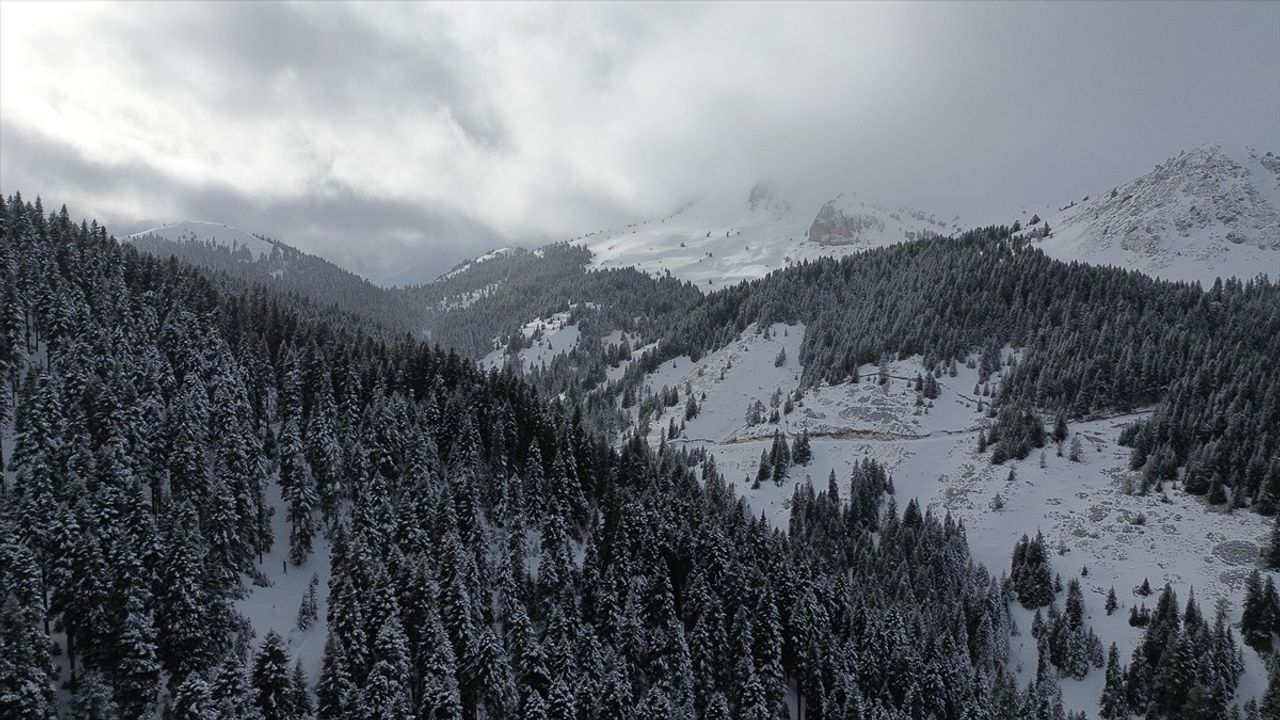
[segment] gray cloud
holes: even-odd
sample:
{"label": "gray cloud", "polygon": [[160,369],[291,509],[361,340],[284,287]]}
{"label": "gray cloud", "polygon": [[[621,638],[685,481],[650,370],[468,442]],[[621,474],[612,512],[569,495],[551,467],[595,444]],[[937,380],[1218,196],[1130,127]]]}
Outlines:
{"label": "gray cloud", "polygon": [[375,276],[419,261],[439,269],[501,243],[535,244],[658,214],[702,192],[764,178],[786,179],[984,222],[1004,219],[1019,208],[1057,204],[1126,180],[1181,149],[1216,140],[1280,150],[1280,55],[1274,47],[1280,8],[1276,3],[1092,4],[485,5],[216,3],[79,6],[5,3],[0,10],[0,187],[67,202],[125,231],[186,217],[215,220],[270,234]]}
{"label": "gray cloud", "polygon": [[[449,211],[420,204],[359,196],[343,186],[330,187],[325,193],[261,205],[232,189],[221,185],[174,185],[168,177],[144,163],[105,165],[88,160],[66,146],[0,121],[0,142],[5,152],[5,166],[19,168],[25,184],[12,186],[31,195],[53,187],[58,193],[45,195],[45,201],[69,204],[73,215],[106,218],[136,197],[142,212],[148,212],[149,200],[164,195],[164,205],[191,211],[176,215],[144,214],[124,219],[124,227],[108,226],[118,236],[160,225],[178,217],[217,220],[234,217],[237,225],[321,255],[374,279],[401,276],[416,280],[437,276],[459,261],[474,254],[474,248],[488,249],[507,241],[483,224]],[[7,192],[10,170],[0,177]],[[550,240],[535,236],[534,242]],[[68,198],[84,198],[79,203]]]}

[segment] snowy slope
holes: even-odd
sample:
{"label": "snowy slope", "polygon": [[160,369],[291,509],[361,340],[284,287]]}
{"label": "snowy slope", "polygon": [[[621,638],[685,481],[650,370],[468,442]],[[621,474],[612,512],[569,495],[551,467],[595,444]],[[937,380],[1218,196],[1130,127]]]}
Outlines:
{"label": "snowy slope", "polygon": [[[975,450],[977,431],[988,419],[978,411],[977,370],[960,365],[956,376],[939,377],[940,396],[918,408],[911,380],[923,369],[917,356],[889,363],[890,381],[885,387],[875,383],[876,367],[861,368],[862,382],[823,386],[806,392],[794,411],[775,424],[746,425],[745,409],[758,399],[768,407],[776,389],[784,395],[798,387],[800,370],[795,360],[805,328],[778,324],[765,336],[749,328],[738,340],[694,363],[686,357],[665,362],[646,381],[650,391],[677,387],[681,401],[651,422],[650,442],[656,445],[672,416],[679,425],[689,391],[700,401],[701,411],[672,442],[710,450],[719,469],[757,513],[785,529],[794,486],[808,478],[823,488],[831,470],[844,488],[854,464],[866,456],[886,464],[892,472],[899,509],[914,497],[936,514],[948,512],[965,523],[972,556],[997,576],[1008,571],[1012,547],[1023,534],[1043,533],[1050,547],[1062,551],[1051,556],[1052,569],[1065,580],[1081,575],[1089,622],[1106,646],[1115,641],[1125,662],[1143,634],[1127,624],[1129,607],[1145,603],[1152,608],[1156,597],[1140,598],[1132,590],[1146,578],[1156,589],[1169,582],[1183,602],[1192,588],[1202,608],[1211,609],[1218,598],[1229,601],[1233,620],[1240,619],[1243,579],[1252,570],[1269,531],[1270,519],[1246,511],[1227,515],[1178,490],[1141,497],[1125,494],[1128,451],[1115,443],[1121,428],[1146,412],[1072,424],[1069,431],[1082,437],[1083,461],[1074,463],[1047,446],[1042,469],[1038,451],[1023,461],[994,466]],[[815,457],[808,466],[793,466],[783,483],[751,488],[760,456],[776,428],[791,437],[807,428]],[[1084,680],[1061,679],[1066,707],[1096,715],[1104,674],[1093,668]],[[1015,605],[1013,613],[1022,635],[1013,637],[1011,652],[1025,683],[1036,673],[1036,647],[1029,630],[1033,613]],[[1237,699],[1242,702],[1265,691],[1266,672],[1258,653],[1245,647],[1246,670]],[[1121,609],[1107,617],[1103,606],[1110,587],[1115,588]],[[998,492],[1005,506],[992,511],[991,501]],[[783,348],[788,359],[780,368],[773,363]]]}
{"label": "snowy slope", "polygon": [[273,244],[237,228],[219,223],[191,220],[185,220],[160,226],[129,235],[130,239],[146,236],[156,236],[175,243],[207,242],[228,247],[234,251],[242,247],[252,254],[253,259],[263,256],[269,256],[275,248]]}
{"label": "snowy slope", "polygon": [[450,278],[459,275],[474,266],[509,253],[516,252],[515,248],[509,247],[502,247],[490,251],[477,257],[462,263],[440,276],[441,280]]}
{"label": "snowy slope", "polygon": [[[309,678],[318,678],[321,670],[324,644],[327,634],[326,618],[329,588],[331,544],[323,533],[317,533],[312,554],[300,568],[287,563],[290,546],[290,527],[287,508],[277,478],[267,485],[266,498],[273,510],[271,523],[274,540],[271,549],[257,566],[265,583],[254,583],[252,578],[244,578],[249,594],[237,603],[237,610],[250,621],[258,642],[273,630],[286,640],[290,656],[300,660]],[[305,631],[297,629],[298,612],[313,576],[317,581],[318,615],[313,625]]]}
{"label": "snowy slope", "polygon": [[[580,332],[576,324],[570,324],[570,312],[553,313],[549,318],[537,318],[522,326],[521,331],[525,338],[531,339],[531,345],[518,351],[516,359],[522,368],[531,369],[548,364],[558,355],[570,352],[576,347],[580,337]],[[506,347],[497,347],[478,362],[482,368],[500,368],[510,359]]]}
{"label": "snowy slope", "polygon": [[1164,161],[1149,173],[1116,188],[1108,188],[1048,218],[1053,234],[1037,244],[1054,258],[1123,267],[1174,280],[1196,281],[1209,286],[1217,276],[1251,278],[1264,271],[1274,280],[1280,277],[1280,156],[1212,142]]}
{"label": "snowy slope", "polygon": [[927,230],[946,234],[958,228],[919,211],[885,208],[850,195],[837,197],[804,191],[782,191],[760,182],[749,190],[742,188],[701,198],[664,218],[637,223],[620,230],[594,233],[573,240],[593,252],[592,267],[604,269],[632,266],[654,275],[669,273],[709,291],[759,277],[792,262],[826,256],[837,256],[905,240]]}

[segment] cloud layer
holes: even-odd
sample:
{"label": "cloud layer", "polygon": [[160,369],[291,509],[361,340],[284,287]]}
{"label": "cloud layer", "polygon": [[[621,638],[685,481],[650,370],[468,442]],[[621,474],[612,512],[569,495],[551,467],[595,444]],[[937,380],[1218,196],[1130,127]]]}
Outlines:
{"label": "cloud layer", "polygon": [[1280,150],[1280,4],[1211,4],[734,4],[450,5],[224,3],[68,4],[5,3],[0,14],[0,187],[65,202],[123,232],[182,218],[210,219],[273,235],[373,275],[418,262],[437,270],[502,242],[534,244],[665,212],[690,196],[763,178],[790,179],[986,222],[1030,203],[1056,203],[1128,179],[1181,149],[1214,139]]}

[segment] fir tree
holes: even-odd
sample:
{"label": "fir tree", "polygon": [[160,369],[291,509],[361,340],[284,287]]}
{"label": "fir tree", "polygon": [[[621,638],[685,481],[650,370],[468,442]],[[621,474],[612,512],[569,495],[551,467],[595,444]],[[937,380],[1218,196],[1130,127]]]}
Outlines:
{"label": "fir tree", "polygon": [[1118,650],[1113,642],[1109,648],[1105,676],[1104,687],[1100,701],[1099,716],[1102,720],[1126,720],[1130,717],[1129,704],[1125,694],[1124,679],[1120,667]]}
{"label": "fir tree", "polygon": [[411,716],[410,700],[406,680],[408,676],[408,640],[398,619],[393,615],[384,621],[375,641],[374,663],[360,692],[363,716],[371,720],[404,720]]}
{"label": "fir tree", "polygon": [[253,662],[251,681],[254,703],[263,720],[292,720],[296,717],[297,709],[295,705],[294,688],[290,674],[289,659],[282,637],[273,631],[267,634]]}
{"label": "fir tree", "polygon": [[318,617],[318,602],[317,591],[319,583],[318,575],[313,574],[306,591],[300,604],[296,620],[296,627],[303,632],[310,629]]}
{"label": "fir tree", "polygon": [[215,720],[219,717],[210,686],[198,673],[189,673],[177,687],[170,705],[170,711],[175,720]]}
{"label": "fir tree", "polygon": [[299,658],[294,665],[291,681],[293,693],[293,704],[296,715],[300,720],[312,717],[314,713],[314,708],[306,675]]}
{"label": "fir tree", "polygon": [[[113,720],[120,717],[119,711],[113,699],[110,685],[97,670],[84,671],[77,679],[74,696],[71,702],[71,717],[75,720]],[[179,720],[190,720],[188,716],[175,712],[175,717]],[[203,716],[195,720],[206,720]],[[12,715],[12,717],[25,717],[20,715]],[[37,715],[32,717],[46,717]]]}
{"label": "fir tree", "polygon": [[306,460],[297,419],[291,415],[281,430],[279,449],[280,457],[280,483],[283,497],[288,507],[288,517],[291,525],[289,560],[295,565],[302,565],[310,555],[315,530],[313,512],[319,501],[309,465]]}
{"label": "fir tree", "polygon": [[136,585],[130,585],[126,600],[125,617],[117,647],[118,654],[115,659],[115,700],[123,718],[140,718],[152,712],[158,691],[157,683],[160,675],[161,667],[156,657],[156,634],[152,616],[147,607],[146,592]]}
{"label": "fir tree", "polygon": [[1264,561],[1267,567],[1280,570],[1280,513],[1277,513],[1273,522],[1268,546],[1264,553]]}

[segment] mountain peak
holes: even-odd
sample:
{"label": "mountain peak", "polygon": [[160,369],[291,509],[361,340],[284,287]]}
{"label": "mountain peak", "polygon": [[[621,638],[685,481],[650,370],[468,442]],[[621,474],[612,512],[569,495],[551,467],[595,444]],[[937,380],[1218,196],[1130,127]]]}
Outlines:
{"label": "mountain peak", "polygon": [[1147,174],[1065,207],[1049,220],[1054,234],[1041,243],[1044,250],[1055,257],[1131,268],[1170,279],[1207,282],[1224,275],[1249,278],[1263,271],[1274,275],[1280,267],[1280,159],[1273,153],[1212,141],[1164,160]]}

